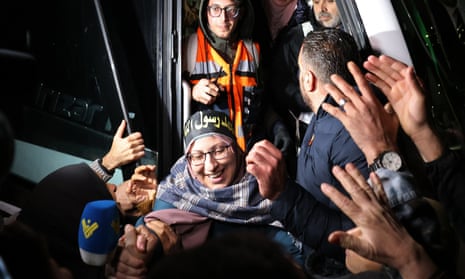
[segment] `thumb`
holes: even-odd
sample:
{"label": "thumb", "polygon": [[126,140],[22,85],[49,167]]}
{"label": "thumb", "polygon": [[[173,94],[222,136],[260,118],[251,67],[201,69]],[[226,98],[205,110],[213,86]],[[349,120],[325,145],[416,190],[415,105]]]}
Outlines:
{"label": "thumb", "polygon": [[336,231],[332,233],[331,233],[328,238],[328,242],[339,245],[343,248],[351,250],[364,257],[366,257],[369,253],[369,247],[358,237],[348,233],[341,231]]}
{"label": "thumb", "polygon": [[124,228],[124,234],[125,246],[135,246],[135,245],[137,241],[137,235],[134,226],[127,224]]}
{"label": "thumb", "polygon": [[391,120],[397,128],[400,124],[400,122],[398,116],[395,111],[394,108],[391,103],[389,103],[389,102],[385,104],[384,107],[385,112],[390,116]]}
{"label": "thumb", "polygon": [[395,113],[394,112],[394,110],[392,104],[391,106],[391,102],[390,104],[389,102],[384,105],[384,110],[389,114]]}
{"label": "thumb", "polygon": [[126,126],[126,121],[124,120],[122,120],[115,134],[115,137],[122,138],[124,134]]}

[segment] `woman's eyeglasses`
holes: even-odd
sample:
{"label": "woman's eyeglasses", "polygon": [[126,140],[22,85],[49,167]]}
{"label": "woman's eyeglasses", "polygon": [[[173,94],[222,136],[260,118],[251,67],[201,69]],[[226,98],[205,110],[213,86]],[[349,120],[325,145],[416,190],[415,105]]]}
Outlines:
{"label": "woman's eyeglasses", "polygon": [[199,166],[204,164],[208,153],[211,156],[216,160],[220,160],[226,158],[228,154],[228,151],[231,146],[231,144],[228,145],[226,145],[218,147],[211,151],[207,152],[194,152],[187,154],[187,158],[190,163],[191,164],[195,166]]}
{"label": "woman's eyeglasses", "polygon": [[236,18],[239,14],[240,8],[235,6],[230,6],[222,8],[222,7],[215,5],[211,6],[208,6],[207,8],[208,12],[211,17],[219,17],[223,11],[228,18]]}

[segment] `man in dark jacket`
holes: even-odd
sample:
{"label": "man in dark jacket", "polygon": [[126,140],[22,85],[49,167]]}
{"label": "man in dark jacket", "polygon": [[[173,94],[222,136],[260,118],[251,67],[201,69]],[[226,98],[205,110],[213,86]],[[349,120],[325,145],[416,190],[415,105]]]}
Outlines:
{"label": "man in dark jacket", "polygon": [[339,29],[325,29],[309,33],[305,39],[299,54],[300,84],[303,98],[315,115],[310,122],[303,140],[298,158],[297,173],[297,182],[287,178],[280,161],[281,153],[266,141],[260,142],[254,146],[247,159],[248,165],[247,170],[256,176],[259,181],[260,191],[262,195],[273,200],[272,213],[280,222],[302,242],[315,250],[313,255],[322,254],[331,259],[330,269],[334,272],[336,267],[343,267],[344,254],[342,249],[328,243],[327,238],[330,233],[335,230],[346,230],[354,226],[352,221],[344,214],[320,191],[321,182],[331,183],[344,192],[339,183],[332,174],[331,170],[334,165],[343,166],[350,162],[356,165],[366,178],[368,174],[368,169],[365,157],[341,123],[322,109],[321,104],[326,103],[336,104],[336,101],[331,98],[323,86],[330,81],[330,76],[336,73],[348,80],[353,80],[346,66],[348,61],[360,62],[359,54],[355,41],[350,35]]}

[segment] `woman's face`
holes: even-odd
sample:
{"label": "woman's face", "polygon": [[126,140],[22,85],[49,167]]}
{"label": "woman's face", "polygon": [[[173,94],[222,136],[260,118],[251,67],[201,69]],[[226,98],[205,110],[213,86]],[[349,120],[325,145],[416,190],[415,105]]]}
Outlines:
{"label": "woman's face", "polygon": [[[234,179],[234,177],[238,163],[232,145],[228,144],[222,137],[212,135],[201,138],[197,140],[192,144],[188,157],[192,157],[189,161],[192,171],[192,175],[206,187],[212,189],[223,188],[230,185]],[[199,163],[199,162],[204,155],[206,160],[202,163]],[[194,163],[194,158],[197,158],[196,163]]]}
{"label": "woman's face", "polygon": [[[240,12],[234,17],[231,12],[236,8],[238,8],[234,0],[210,0],[207,7],[207,14],[208,24],[210,31],[220,38],[225,39],[229,39],[229,38],[236,28],[238,24],[240,16]],[[218,13],[217,12],[221,10],[220,14],[216,17],[211,15]],[[230,12],[226,12],[225,8],[231,11]]]}

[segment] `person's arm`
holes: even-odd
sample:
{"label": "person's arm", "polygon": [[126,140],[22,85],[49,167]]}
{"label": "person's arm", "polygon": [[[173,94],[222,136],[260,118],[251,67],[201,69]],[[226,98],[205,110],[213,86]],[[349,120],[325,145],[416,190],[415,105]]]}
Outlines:
{"label": "person's arm", "polygon": [[[327,83],[326,88],[331,95],[336,100],[344,99],[348,102],[342,108],[336,107],[328,103],[323,104],[323,109],[341,121],[350,134],[352,138],[364,153],[368,163],[372,163],[381,154],[386,151],[394,151],[398,150],[396,141],[399,124],[397,117],[389,104],[383,107],[362,73],[358,67],[352,62],[348,62],[348,68],[356,82],[359,92],[356,91],[353,86],[349,84],[341,77],[337,75],[332,76],[333,85]],[[402,203],[417,196],[414,190],[414,181],[412,175],[406,167],[402,169],[403,173],[391,176],[392,170],[381,168],[377,173],[382,175],[385,189],[388,194],[392,206]],[[411,181],[411,183],[399,183],[399,178]]]}
{"label": "person's arm", "polygon": [[273,144],[283,153],[286,155],[290,152],[294,152],[291,150],[293,147],[293,143],[288,130],[286,126],[280,116],[276,112],[270,103],[268,102],[264,102],[265,106],[264,115],[264,124],[267,132],[273,140]]}
{"label": "person's arm", "polygon": [[322,184],[321,189],[342,211],[354,221],[356,227],[347,231],[336,231],[331,234],[328,239],[331,243],[338,244],[342,247],[369,259],[386,264],[398,270],[404,279],[417,278],[429,278],[437,273],[437,268],[424,249],[410,236],[405,228],[398,222],[390,208],[381,182],[374,172],[370,174],[370,178],[374,183],[374,188],[370,187],[363,176],[354,165],[348,164],[345,169],[335,166],[332,171],[352,198],[349,198],[327,183]]}
{"label": "person's arm", "polygon": [[179,240],[178,236],[169,225],[159,220],[151,220],[135,227],[131,225],[126,225],[124,229],[124,234],[120,237],[118,245],[120,250],[114,259],[115,272],[116,278],[145,278],[153,263],[162,257],[180,249]]}
{"label": "person's arm", "polygon": [[463,153],[447,150],[433,128],[427,110],[425,93],[420,80],[415,74],[413,68],[385,55],[378,57],[370,56],[363,66],[370,72],[366,74],[366,78],[379,88],[385,94],[399,118],[401,126],[414,143],[426,164],[426,172],[432,184],[437,190],[438,198],[449,213],[454,224],[458,229],[463,239],[465,239],[465,205],[463,201],[465,194],[465,161]]}
{"label": "person's arm", "polygon": [[284,227],[305,243],[332,257],[342,257],[342,253],[341,249],[322,240],[326,238],[329,233],[337,229],[347,229],[353,226],[353,223],[339,211],[334,210],[319,202],[308,192],[303,187],[292,181],[287,177],[286,168],[281,152],[269,141],[264,140],[255,144],[246,157],[247,171],[256,177],[259,185],[260,194],[264,197],[273,200],[272,211],[272,215],[283,223]]}
{"label": "person's arm", "polygon": [[348,62],[348,68],[356,82],[360,93],[356,91],[354,87],[348,83],[341,77],[335,74],[331,78],[335,85],[326,84],[325,87],[336,102],[338,102],[343,99],[347,101],[343,108],[333,106],[328,103],[323,103],[322,108],[330,114],[342,122],[356,144],[360,147],[366,158],[368,164],[372,164],[375,159],[384,151],[394,151],[398,150],[397,143],[397,135],[399,124],[396,116],[388,105],[384,108],[373,92],[370,86],[358,67],[352,62]]}
{"label": "person's arm", "polygon": [[399,61],[384,55],[379,56],[381,57],[370,56],[363,66],[369,71],[366,75],[366,78],[381,90],[385,95],[392,106],[398,117],[401,125],[406,134],[411,138],[425,162],[430,162],[440,157],[444,151],[444,146],[432,127],[426,108],[426,100],[424,92],[418,77],[415,75],[413,67],[407,65]]}
{"label": "person's arm", "polygon": [[344,254],[341,248],[327,241],[326,240],[331,233],[336,230],[346,230],[352,228],[354,225],[352,221],[340,211],[332,209],[317,200],[301,186],[293,181],[288,180],[286,187],[276,200],[272,203],[271,215],[282,223],[284,227],[301,241],[321,253],[329,257],[343,261]]}
{"label": "person's arm", "polygon": [[462,239],[465,240],[465,203],[463,202],[465,199],[465,157],[462,151],[454,151],[446,150],[441,157],[426,164],[426,170],[427,176],[436,189],[438,199],[444,207],[448,213],[455,228]]}
{"label": "person's arm", "polygon": [[112,144],[109,151],[101,158],[97,159],[90,164],[90,167],[106,182],[110,180],[116,168],[137,160],[144,156],[144,141],[141,132],[135,132],[125,137],[124,135],[126,124],[125,120],[122,120],[113,138]]}
{"label": "person's arm", "polygon": [[192,33],[183,43],[183,63],[182,65],[183,79],[191,86],[190,95],[191,100],[207,105],[210,105],[214,103],[223,90],[223,94],[225,93],[222,87],[217,85],[217,80],[219,77],[220,72],[217,77],[210,79],[203,78],[194,84],[193,84],[189,78],[195,66],[198,44],[198,40],[197,33]]}
{"label": "person's arm", "polygon": [[119,242],[119,246],[120,252],[114,260],[116,261],[115,265],[114,276],[117,278],[145,278],[148,271],[147,263],[151,260],[156,247],[160,246],[159,240],[155,235],[151,234],[149,230],[143,226],[136,228],[131,225],[126,225],[124,229],[124,233]]}

